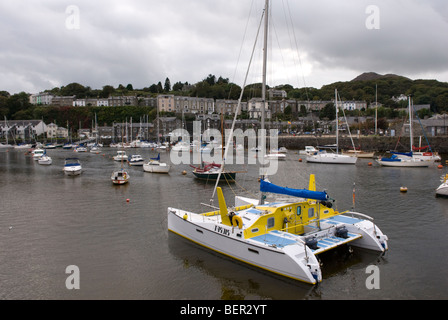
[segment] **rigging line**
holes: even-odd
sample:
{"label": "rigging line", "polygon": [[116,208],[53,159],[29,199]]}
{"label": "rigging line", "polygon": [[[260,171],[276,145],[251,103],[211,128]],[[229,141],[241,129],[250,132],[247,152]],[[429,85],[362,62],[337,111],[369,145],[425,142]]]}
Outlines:
{"label": "rigging line", "polygon": [[[412,108],[418,120],[422,130],[424,136],[430,151],[431,152],[433,152],[428,139],[426,135],[426,133],[423,126],[417,113],[414,107],[414,105],[412,102]],[[411,150],[412,152],[412,147],[414,146],[411,146]]]}
{"label": "rigging line", "polygon": [[[348,123],[347,120],[345,113],[344,107],[342,105],[342,110],[347,127],[351,141],[352,142],[353,150],[356,150],[354,142],[352,137],[350,128]],[[341,102],[341,103],[343,102],[339,94],[339,90],[338,92],[338,95],[339,99]],[[338,122],[338,119],[337,120]]]}
{"label": "rigging line", "polygon": [[242,40],[237,60],[237,64],[236,64],[233,76],[233,81],[232,79],[231,86],[229,92],[228,98],[230,99],[233,86],[232,84],[235,82],[236,77],[236,73],[238,69],[239,63],[241,56],[243,48],[244,43],[246,38],[247,32],[248,27],[251,15],[253,9],[254,1],[256,0],[252,0],[252,1],[249,12]]}
{"label": "rigging line", "polygon": [[298,60],[299,60],[300,68],[302,71],[302,77],[304,85],[304,87],[306,95],[308,101],[310,101],[308,90],[306,83],[305,78],[303,71],[303,66],[301,58],[299,52],[300,52],[299,49],[297,42],[297,38],[295,32],[295,30],[291,13],[291,10],[289,5],[289,1],[286,1],[290,18],[291,26],[292,26],[293,38],[295,42],[296,49]]}
{"label": "rigging line", "polygon": [[225,165],[225,161],[227,157],[228,150],[230,149],[230,144],[233,140],[233,134],[235,126],[235,124],[239,111],[241,107],[241,101],[243,96],[244,90],[252,61],[257,42],[261,27],[263,24],[263,19],[266,13],[266,10],[264,10],[261,18],[256,37],[252,52],[249,63],[246,73],[244,81],[239,100],[238,101],[237,109],[235,112],[234,119],[232,123],[232,126],[230,131],[229,136],[227,139],[225,152],[221,167],[220,168],[217,181],[216,182],[214,190],[211,198],[210,201],[213,201],[214,196],[218,185],[221,174]]}

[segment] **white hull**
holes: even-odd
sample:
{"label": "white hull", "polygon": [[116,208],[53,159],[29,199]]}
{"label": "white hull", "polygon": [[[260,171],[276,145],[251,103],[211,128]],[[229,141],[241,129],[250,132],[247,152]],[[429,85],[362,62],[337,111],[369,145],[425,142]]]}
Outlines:
{"label": "white hull", "polygon": [[[236,227],[232,228],[221,223],[218,216],[209,217],[168,207],[168,230],[209,249],[256,267],[293,279],[312,284],[322,281],[322,272],[317,258],[318,254],[350,242],[352,245],[372,250],[383,252],[387,249],[387,238],[371,221],[344,216],[340,216],[321,221],[322,232],[314,230],[310,234],[318,238],[318,249],[313,250],[305,244],[306,236],[300,236],[280,231],[273,231],[258,239],[254,238],[245,239],[242,231]],[[347,239],[335,238],[336,226],[345,225],[351,237]],[[265,239],[275,239],[279,239],[276,245]]]}
{"label": "white hull", "polygon": [[436,194],[437,196],[448,197],[448,182],[446,181],[445,180],[436,190]]}
{"label": "white hull", "polygon": [[42,156],[38,161],[39,164],[42,165],[51,165],[52,163],[52,158],[47,156]]}
{"label": "white hull", "polygon": [[82,172],[82,168],[80,167],[75,167],[73,168],[64,168],[63,170],[65,174],[65,175],[70,176],[76,176],[81,174]]}
{"label": "white hull", "polygon": [[170,166],[165,163],[147,163],[142,165],[145,172],[154,173],[169,173],[170,167]]}
{"label": "white hull", "polygon": [[112,173],[111,178],[113,184],[118,185],[122,185],[128,183],[129,181],[130,176],[129,175],[126,171],[120,170],[121,171],[116,171]]}
{"label": "white hull", "polygon": [[386,161],[379,159],[377,161],[380,165],[390,167],[429,167],[430,163],[433,163],[429,161],[415,160],[406,160],[402,159],[401,161]]}
{"label": "white hull", "polygon": [[346,155],[327,153],[317,153],[319,154],[309,155],[306,158],[307,162],[315,163],[332,164],[356,164],[357,160],[357,157],[348,156]]}
{"label": "white hull", "polygon": [[286,159],[286,155],[281,153],[273,153],[265,155],[265,158],[269,160],[284,160]]}
{"label": "white hull", "polygon": [[144,160],[140,161],[129,161],[129,165],[132,166],[143,166],[144,164]]}
{"label": "white hull", "polygon": [[299,154],[302,155],[311,155],[318,151],[315,147],[311,146],[306,146],[304,150],[299,150]]}
{"label": "white hull", "polygon": [[[241,240],[237,238],[238,230],[230,227],[222,226],[218,226],[212,222],[202,222],[203,218],[195,218],[193,214],[171,208],[168,208],[168,230],[198,244],[217,252],[246,263],[280,275],[313,284],[321,280],[322,276],[320,270],[318,261],[309,248],[302,245],[291,245],[284,248],[275,248],[271,246],[253,241]],[[316,275],[316,280],[307,265],[311,265]],[[187,220],[182,219],[183,214],[190,215]],[[310,258],[306,262],[306,256]]]}

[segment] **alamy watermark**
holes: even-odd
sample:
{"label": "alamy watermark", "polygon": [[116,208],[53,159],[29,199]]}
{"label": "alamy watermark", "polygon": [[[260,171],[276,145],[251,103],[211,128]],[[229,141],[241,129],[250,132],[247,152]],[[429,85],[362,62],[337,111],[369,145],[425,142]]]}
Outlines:
{"label": "alamy watermark", "polygon": [[379,30],[380,28],[380,10],[378,6],[374,5],[369,5],[368,7],[367,5],[365,12],[368,16],[365,22],[365,25],[367,29],[372,30]]}
{"label": "alamy watermark", "polygon": [[67,16],[65,22],[65,27],[69,30],[79,30],[80,28],[80,10],[78,6],[74,5],[70,5],[66,8],[65,12]]}
{"label": "alamy watermark", "polygon": [[[239,165],[246,164],[260,165],[260,175],[273,175],[277,173],[278,165],[278,160],[275,158],[271,159],[267,157],[267,149],[274,150],[278,149],[278,130],[269,130],[269,136],[265,129],[258,130],[258,136],[254,129],[248,129],[244,131],[241,129],[235,129],[232,135],[231,129],[225,129],[226,142],[222,141],[221,132],[216,129],[208,129],[201,133],[201,121],[193,121],[193,141],[198,144],[194,145],[191,153],[189,149],[184,151],[172,149],[170,153],[170,160],[174,165],[185,164],[201,165],[204,162],[213,163],[235,164]],[[172,132],[170,143],[174,143],[180,140],[189,143],[191,137],[188,131],[184,129],[177,129]],[[231,135],[233,138],[229,145],[229,152],[224,153],[221,148],[225,148]],[[201,147],[201,141],[210,141],[206,148]],[[247,142],[248,157],[245,157],[244,150]],[[223,152],[225,156],[223,160]],[[233,150],[236,150],[235,155]]]}
{"label": "alamy watermark", "polygon": [[365,284],[367,289],[370,290],[374,289],[379,290],[380,288],[380,271],[378,266],[370,265],[366,268],[366,274],[370,274],[369,275],[366,280]]}
{"label": "alamy watermark", "polygon": [[65,282],[66,288],[69,290],[74,290],[72,289],[79,290],[80,288],[80,271],[78,266],[74,265],[70,265],[69,267],[68,265],[65,271],[66,274],[70,274],[67,278]]}

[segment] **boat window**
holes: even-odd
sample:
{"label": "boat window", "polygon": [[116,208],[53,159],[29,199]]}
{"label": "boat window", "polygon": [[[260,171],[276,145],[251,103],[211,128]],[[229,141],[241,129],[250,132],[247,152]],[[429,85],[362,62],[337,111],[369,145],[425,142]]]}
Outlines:
{"label": "boat window", "polygon": [[251,230],[252,233],[256,233],[260,230],[257,228],[255,228]]}
{"label": "boat window", "polygon": [[297,208],[296,215],[299,216],[301,215],[301,206],[298,206]]}
{"label": "boat window", "polygon": [[270,229],[268,228],[273,228],[275,224],[275,218],[271,217],[273,218],[268,218],[267,223],[267,228]]}
{"label": "boat window", "polygon": [[312,218],[314,215],[314,208],[309,208],[308,211],[308,218]]}

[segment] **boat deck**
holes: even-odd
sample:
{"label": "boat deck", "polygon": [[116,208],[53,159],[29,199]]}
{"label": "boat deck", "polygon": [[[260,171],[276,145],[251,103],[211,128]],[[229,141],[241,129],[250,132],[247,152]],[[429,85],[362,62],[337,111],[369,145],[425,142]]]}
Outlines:
{"label": "boat deck", "polygon": [[[251,240],[259,242],[272,247],[283,248],[289,245],[299,244],[303,244],[305,241],[294,235],[279,231],[271,231],[269,233],[251,238]],[[314,254],[319,254],[326,251],[330,250],[358,239],[363,236],[360,234],[348,232],[347,234],[347,238],[342,238],[327,234],[326,236],[316,238],[317,242],[317,249],[311,249]],[[359,220],[359,219],[347,217],[336,217],[339,218],[346,218],[350,219]]]}
{"label": "boat deck", "polygon": [[346,244],[362,237],[362,235],[360,234],[348,233],[348,238],[345,239],[334,236],[322,238],[323,239],[318,239],[317,245],[318,249],[312,250],[314,254],[319,254],[326,251],[333,249],[344,244]]}

